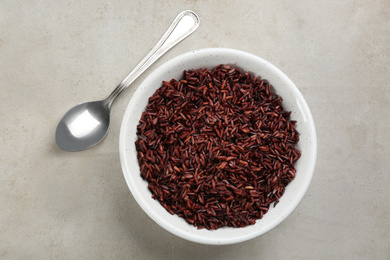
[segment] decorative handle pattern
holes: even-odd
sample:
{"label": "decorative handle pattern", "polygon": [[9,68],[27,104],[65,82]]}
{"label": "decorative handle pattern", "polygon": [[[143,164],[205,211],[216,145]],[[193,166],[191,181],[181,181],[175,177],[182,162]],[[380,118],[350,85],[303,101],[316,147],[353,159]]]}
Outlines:
{"label": "decorative handle pattern", "polygon": [[105,105],[109,108],[116,97],[123,91],[136,79],[148,68],[158,59],[169,50],[192,33],[198,28],[200,22],[199,18],[195,12],[187,10],[180,13],[175,19],[162,37],[158,42],[151,50],[141,61],[130,73],[114,90],[104,101]]}

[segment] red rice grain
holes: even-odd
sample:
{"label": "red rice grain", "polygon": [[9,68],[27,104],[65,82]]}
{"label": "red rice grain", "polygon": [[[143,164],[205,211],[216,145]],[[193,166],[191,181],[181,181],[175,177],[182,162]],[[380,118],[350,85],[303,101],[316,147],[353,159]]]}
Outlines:
{"label": "red rice grain", "polygon": [[291,112],[283,111],[282,98],[274,93],[270,84],[265,80],[251,75],[229,65],[220,65],[211,70],[205,69],[183,71],[183,79],[163,82],[161,87],[149,98],[149,102],[138,124],[136,146],[142,178],[148,181],[148,187],[154,199],[158,200],[165,209],[172,214],[176,214],[197,228],[216,229],[224,226],[235,227],[243,227],[254,224],[269,210],[271,204],[276,205],[283,194],[287,185],[295,178],[296,172],[294,163],[302,155],[295,145],[299,140],[299,135],[294,126],[296,122],[289,119]]}

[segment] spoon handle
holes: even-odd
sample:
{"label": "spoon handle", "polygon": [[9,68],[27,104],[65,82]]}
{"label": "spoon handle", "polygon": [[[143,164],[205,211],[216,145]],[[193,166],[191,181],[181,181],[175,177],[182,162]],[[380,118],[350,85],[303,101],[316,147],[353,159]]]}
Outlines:
{"label": "spoon handle", "polygon": [[200,22],[199,18],[195,12],[187,10],[180,13],[175,19],[162,37],[158,42],[151,50],[141,61],[130,73],[114,90],[103,102],[109,108],[116,97],[132,83],[136,79],[148,68],[158,59],[170,49],[192,33],[198,28]]}

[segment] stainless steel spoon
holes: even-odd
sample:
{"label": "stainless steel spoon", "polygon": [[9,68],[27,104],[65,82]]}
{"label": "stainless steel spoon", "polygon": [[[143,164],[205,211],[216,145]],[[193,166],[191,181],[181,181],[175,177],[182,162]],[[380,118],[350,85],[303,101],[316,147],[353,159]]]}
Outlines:
{"label": "stainless steel spoon", "polygon": [[109,129],[110,121],[110,107],[117,96],[124,90],[150,66],[159,58],[170,49],[192,33],[198,28],[200,22],[198,16],[193,11],[187,10],[182,12],[177,16],[158,43],[152,49],[131,72],[114,90],[106,99],[100,101],[88,102],[75,106],[66,113],[57,126],[55,139],[58,147],[66,151],[79,151],[90,148],[100,142],[106,135]]}

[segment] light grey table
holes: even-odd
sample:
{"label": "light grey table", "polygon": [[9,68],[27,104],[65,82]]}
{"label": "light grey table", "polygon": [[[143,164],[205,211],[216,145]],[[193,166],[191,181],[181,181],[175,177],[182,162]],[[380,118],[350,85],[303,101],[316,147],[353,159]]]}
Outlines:
{"label": "light grey table", "polygon": [[[0,8],[0,259],[286,259],[390,259],[390,112],[390,2],[386,0],[370,1],[196,1],[85,1],[1,0]],[[228,47],[247,51],[266,59],[280,68],[296,83],[311,108],[318,134],[318,158],[314,177],[306,195],[295,211],[280,225],[263,236],[240,244],[227,246],[208,246],[192,243],[173,236],[149,219],[134,200],[125,183],[119,162],[118,139],[122,116],[132,94],[147,73],[122,94],[112,108],[112,123],[110,133],[104,141],[93,149],[76,153],[63,152],[54,145],[54,134],[57,122],[68,109],[77,103],[104,98],[124,78],[160,37],[175,16],[184,9],[192,9],[201,17],[201,25],[195,33],[164,56],[151,70],[178,54],[195,49],[210,47]]]}

